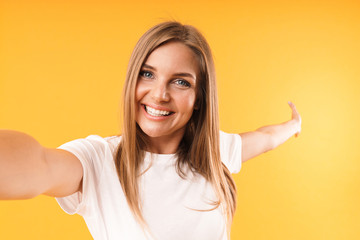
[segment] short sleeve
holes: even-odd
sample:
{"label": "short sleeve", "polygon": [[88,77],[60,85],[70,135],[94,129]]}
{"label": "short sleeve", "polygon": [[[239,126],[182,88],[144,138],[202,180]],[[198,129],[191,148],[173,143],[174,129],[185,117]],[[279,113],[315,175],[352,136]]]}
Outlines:
{"label": "short sleeve", "polygon": [[242,157],[241,159],[242,149],[242,145],[241,136],[238,134],[231,134],[220,131],[220,153],[222,162],[224,163],[231,173],[237,173],[240,171],[241,167]]}
{"label": "short sleeve", "polygon": [[89,206],[92,202],[96,200],[97,187],[98,187],[101,176],[104,163],[108,158],[113,158],[107,141],[102,137],[95,135],[91,135],[84,139],[77,139],[61,145],[58,149],[62,149],[68,151],[76,156],[80,161],[83,168],[82,191],[65,197],[57,198],[56,199],[59,204],[64,211],[69,214],[89,215],[91,214]]}

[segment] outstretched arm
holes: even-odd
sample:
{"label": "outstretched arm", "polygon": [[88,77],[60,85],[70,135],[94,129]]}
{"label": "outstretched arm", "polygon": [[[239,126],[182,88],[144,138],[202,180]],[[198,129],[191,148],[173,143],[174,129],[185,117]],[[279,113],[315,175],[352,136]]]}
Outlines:
{"label": "outstretched arm", "polygon": [[300,115],[297,111],[295,105],[290,102],[288,103],[292,110],[292,118],[288,121],[280,124],[265,126],[258,129],[254,131],[250,132],[241,133],[240,135],[242,139],[242,162],[246,161],[263,153],[273,149],[283,143],[287,140],[293,135],[298,136],[301,130],[301,119]]}
{"label": "outstretched arm", "polygon": [[20,132],[9,130],[0,130],[0,200],[21,199],[29,199],[41,194],[57,197],[61,197],[69,195],[81,189],[82,171],[82,165],[75,155],[61,149],[56,149],[46,148],[42,146],[32,137],[26,134]]}

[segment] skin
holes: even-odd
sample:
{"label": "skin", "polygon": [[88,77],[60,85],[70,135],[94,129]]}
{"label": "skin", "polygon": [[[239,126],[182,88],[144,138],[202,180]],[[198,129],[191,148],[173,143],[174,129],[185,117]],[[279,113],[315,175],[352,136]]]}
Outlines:
{"label": "skin", "polygon": [[[195,107],[198,66],[195,56],[189,48],[181,43],[173,42],[164,45],[155,50],[149,57],[142,68],[138,81],[136,89],[137,115],[137,122],[148,137],[150,143],[148,151],[156,153],[175,153],[184,134],[185,127],[191,116]],[[23,133],[7,130],[0,130],[0,199],[29,199],[41,194],[57,197],[67,196],[81,190],[83,174],[82,165],[75,155],[64,150],[46,148],[42,146],[32,137]],[[301,118],[294,104],[289,102],[292,112],[291,119],[280,124],[265,126],[250,132],[241,133],[242,143],[242,162],[246,161],[260,154],[275,148],[294,135],[298,136],[301,130]],[[170,112],[170,116],[152,116],[145,111],[144,105],[148,105],[155,109]]]}

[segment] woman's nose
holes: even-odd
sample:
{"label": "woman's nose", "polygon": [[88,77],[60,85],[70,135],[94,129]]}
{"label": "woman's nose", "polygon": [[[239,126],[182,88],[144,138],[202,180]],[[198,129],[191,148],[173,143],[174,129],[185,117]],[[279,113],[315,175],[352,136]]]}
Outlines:
{"label": "woman's nose", "polygon": [[164,83],[160,83],[162,82],[155,84],[152,90],[152,98],[157,102],[166,102],[170,100],[170,96],[168,92],[167,85]]}

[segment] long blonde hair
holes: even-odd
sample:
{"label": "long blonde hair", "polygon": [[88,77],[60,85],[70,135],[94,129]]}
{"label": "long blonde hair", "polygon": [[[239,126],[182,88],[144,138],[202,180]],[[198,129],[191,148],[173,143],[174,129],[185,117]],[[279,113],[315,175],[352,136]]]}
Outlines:
{"label": "long blonde hair", "polygon": [[183,138],[179,145],[177,152],[178,157],[176,167],[177,173],[185,179],[186,175],[182,170],[183,166],[187,166],[192,170],[202,175],[207,181],[211,183],[218,198],[218,201],[213,202],[214,208],[208,210],[213,210],[220,206],[225,211],[228,235],[236,206],[236,186],[229,171],[222,162],[220,158],[219,139],[219,125],[217,93],[214,64],[210,48],[206,40],[196,28],[176,22],[164,22],[153,27],[140,38],[134,49],[129,62],[123,96],[123,116],[124,120],[122,138],[115,156],[115,163],[121,185],[126,196],[128,204],[136,219],[144,227],[148,227],[143,217],[139,191],[138,180],[140,174],[140,167],[144,159],[146,143],[146,136],[136,123],[136,112],[135,89],[141,68],[149,55],[158,47],[170,41],[178,41],[189,47],[194,52],[198,59],[200,68],[199,84],[197,84],[197,93],[196,108],[188,124]]}

